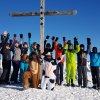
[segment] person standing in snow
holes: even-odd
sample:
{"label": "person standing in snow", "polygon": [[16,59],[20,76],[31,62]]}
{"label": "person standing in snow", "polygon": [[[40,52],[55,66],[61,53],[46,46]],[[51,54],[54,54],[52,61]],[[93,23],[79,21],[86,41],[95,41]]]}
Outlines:
{"label": "person standing in snow", "polygon": [[[19,47],[19,43],[16,39],[15,43],[14,41],[12,45],[15,46],[13,47],[12,48],[13,53],[12,62],[13,66],[13,70],[10,81],[12,82],[10,83],[15,83],[13,84],[18,83],[18,74],[20,66],[21,56],[21,49]],[[13,45],[13,44],[14,44],[15,45]]]}
{"label": "person standing in snow", "polygon": [[8,41],[10,36],[9,32],[8,34],[7,31],[3,31],[5,32],[2,34],[1,33],[1,37],[0,50],[1,48],[0,52],[2,55],[2,62],[3,72],[0,79],[0,83],[4,83],[2,82],[7,83],[9,82],[9,78],[11,66],[11,53]]}
{"label": "person standing in snow", "polygon": [[[78,85],[85,88],[86,86],[87,88],[87,66],[86,68],[87,64],[87,54],[89,54],[90,50],[91,43],[90,38],[87,38],[87,49],[85,52],[85,48],[84,44],[81,44],[80,47],[80,52],[77,53],[77,61],[78,67],[77,65],[78,75]],[[75,37],[75,39],[76,39],[76,38]]]}
{"label": "person standing in snow", "polygon": [[92,77],[93,88],[96,89],[100,90],[100,52],[98,52],[97,47],[93,47],[92,50],[93,51],[89,53],[90,55],[90,65]]}
{"label": "person standing in snow", "polygon": [[74,87],[75,85],[76,69],[76,54],[80,51],[80,47],[77,40],[74,41],[75,45],[76,45],[76,49],[73,49],[73,45],[72,45],[70,40],[69,40],[64,47],[65,52],[66,56],[66,66],[67,72],[65,73],[67,73],[66,77],[67,87],[68,85],[69,87],[71,82],[71,86]]}
{"label": "person standing in snow", "polygon": [[20,69],[19,81],[22,82],[23,74],[26,70],[27,72],[28,66],[28,61],[29,61],[27,53],[28,53],[28,46],[27,42],[23,42],[23,35],[20,34],[20,38],[21,44],[20,43],[21,52],[21,56]]}
{"label": "person standing in snow", "polygon": [[1,51],[2,55],[3,59],[2,58],[3,71],[3,72],[0,78],[0,82],[1,84],[4,83],[9,84],[9,79],[11,68],[11,53],[9,45],[9,43],[6,43],[5,45],[5,49],[4,47],[2,51],[1,49],[2,53]]}
{"label": "person standing in snow", "polygon": [[[63,64],[64,66],[63,62],[64,64],[64,58],[61,60],[60,61],[57,65],[56,76],[56,84],[61,85],[63,81]],[[58,58],[64,54],[64,51],[61,43],[56,43],[58,42],[58,38],[57,36],[54,42],[54,46],[55,54],[55,59],[60,59]],[[63,37],[63,41],[65,44],[65,37]]]}

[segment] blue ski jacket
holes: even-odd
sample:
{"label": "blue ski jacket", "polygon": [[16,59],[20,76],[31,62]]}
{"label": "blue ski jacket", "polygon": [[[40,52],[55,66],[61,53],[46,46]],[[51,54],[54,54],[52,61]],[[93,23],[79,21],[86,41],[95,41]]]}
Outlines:
{"label": "blue ski jacket", "polygon": [[93,67],[100,67],[100,53],[95,53],[91,52],[89,53],[90,55],[90,66]]}

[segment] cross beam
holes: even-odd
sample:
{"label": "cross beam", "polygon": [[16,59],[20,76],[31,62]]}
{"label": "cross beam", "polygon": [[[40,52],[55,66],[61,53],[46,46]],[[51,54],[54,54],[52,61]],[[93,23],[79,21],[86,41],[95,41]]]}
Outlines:
{"label": "cross beam", "polygon": [[40,12],[16,12],[10,13],[10,16],[14,17],[23,16],[40,16],[40,49],[42,54],[44,51],[44,23],[45,19],[44,21],[44,16],[49,16],[62,15],[76,15],[77,14],[77,10],[61,11],[46,11],[45,13],[45,0],[40,0]]}
{"label": "cross beam", "polygon": [[[46,16],[50,16],[61,15],[76,15],[77,14],[77,10],[71,10],[67,11],[50,11],[44,12],[45,17]],[[14,17],[18,17],[19,15],[19,17],[24,16],[40,16],[40,12],[12,12],[14,13],[10,13],[10,16]]]}

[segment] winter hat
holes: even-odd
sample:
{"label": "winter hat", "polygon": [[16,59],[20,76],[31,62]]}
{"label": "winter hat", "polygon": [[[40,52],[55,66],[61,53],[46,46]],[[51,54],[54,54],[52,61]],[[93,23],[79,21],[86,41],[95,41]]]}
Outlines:
{"label": "winter hat", "polygon": [[80,46],[80,50],[83,51],[84,51],[85,47],[84,44],[81,44]]}
{"label": "winter hat", "polygon": [[57,46],[62,48],[62,44],[60,43],[58,43]]}
{"label": "winter hat", "polygon": [[37,45],[37,43],[35,42],[33,42],[33,45]]}
{"label": "winter hat", "polygon": [[20,42],[16,40],[15,43],[19,43]]}
{"label": "winter hat", "polygon": [[84,48],[84,44],[82,44],[79,46]]}
{"label": "winter hat", "polygon": [[9,43],[6,43],[5,46],[9,46]]}
{"label": "winter hat", "polygon": [[97,47],[93,47],[92,50],[94,53],[97,53]]}
{"label": "winter hat", "polygon": [[26,42],[24,42],[23,45],[28,45],[28,43]]}
{"label": "winter hat", "polygon": [[47,42],[46,47],[51,47],[50,43],[48,43]]}

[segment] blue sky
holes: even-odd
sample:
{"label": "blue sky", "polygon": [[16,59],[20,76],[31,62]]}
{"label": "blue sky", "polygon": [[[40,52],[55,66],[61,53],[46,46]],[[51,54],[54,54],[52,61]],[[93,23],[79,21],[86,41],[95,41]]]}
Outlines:
{"label": "blue sky", "polygon": [[[46,11],[51,10],[59,10],[57,11],[64,10],[70,10],[75,9],[78,11],[77,15],[73,16],[69,15],[70,16],[49,16],[45,17],[45,36],[48,35],[53,36],[51,35],[58,36],[59,38],[59,42],[62,42],[62,37],[65,36],[67,40],[71,39],[72,41],[75,36],[78,38],[79,42],[79,43],[83,43],[86,44],[86,38],[89,37],[91,38],[92,42],[92,46],[97,46],[100,52],[100,0],[45,0],[45,9]],[[36,11],[40,11],[40,0],[0,0],[0,34],[2,34],[5,30],[9,32],[12,39],[13,33],[16,33],[17,35],[19,40],[19,34],[22,33],[24,34],[24,41],[27,41],[27,33],[30,32],[32,33],[32,37],[33,41],[40,42],[40,18],[38,17],[10,17],[9,14],[11,12],[23,12],[28,11],[26,12]]]}

